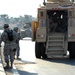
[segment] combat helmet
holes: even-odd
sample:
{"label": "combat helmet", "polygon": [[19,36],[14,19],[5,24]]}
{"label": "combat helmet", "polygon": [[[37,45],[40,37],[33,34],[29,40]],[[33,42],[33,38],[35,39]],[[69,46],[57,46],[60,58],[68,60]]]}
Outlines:
{"label": "combat helmet", "polygon": [[3,28],[8,28],[9,26],[9,24],[4,24]]}
{"label": "combat helmet", "polygon": [[13,30],[16,31],[18,30],[18,27],[14,27]]}

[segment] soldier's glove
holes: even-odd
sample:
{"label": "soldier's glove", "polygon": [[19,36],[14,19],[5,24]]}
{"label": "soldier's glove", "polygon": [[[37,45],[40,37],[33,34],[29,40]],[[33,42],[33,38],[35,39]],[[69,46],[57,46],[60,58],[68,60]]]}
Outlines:
{"label": "soldier's glove", "polygon": [[16,49],[13,49],[14,52],[16,52]]}

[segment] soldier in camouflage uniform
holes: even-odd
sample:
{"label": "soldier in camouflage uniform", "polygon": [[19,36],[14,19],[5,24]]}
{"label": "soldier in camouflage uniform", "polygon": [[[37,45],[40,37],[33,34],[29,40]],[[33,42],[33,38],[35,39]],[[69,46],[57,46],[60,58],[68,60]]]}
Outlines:
{"label": "soldier in camouflage uniform", "polygon": [[[13,68],[14,56],[14,52],[16,49],[16,45],[17,35],[13,30],[13,40],[11,41],[8,40],[8,36],[6,32],[7,31],[11,30],[9,29],[9,25],[8,24],[4,24],[4,30],[1,36],[0,43],[0,45],[3,40],[4,44],[4,57],[6,64],[7,64],[5,68]],[[11,66],[9,66],[9,62],[11,62]]]}
{"label": "soldier in camouflage uniform", "polygon": [[16,41],[17,47],[15,55],[16,54],[17,55],[17,59],[20,60],[22,59],[20,57],[19,59],[20,51],[19,40],[21,39],[20,34],[19,32],[18,34],[18,27],[14,27],[13,29],[18,35],[18,40]]}

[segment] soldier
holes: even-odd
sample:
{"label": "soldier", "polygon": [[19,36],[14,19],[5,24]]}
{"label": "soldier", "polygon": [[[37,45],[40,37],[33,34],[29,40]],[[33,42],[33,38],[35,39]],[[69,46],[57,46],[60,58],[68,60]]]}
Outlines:
{"label": "soldier", "polygon": [[20,60],[22,59],[20,57],[19,59],[20,53],[20,49],[19,42],[20,38],[21,40],[20,33],[18,33],[18,27],[14,27],[13,29],[18,35],[18,40],[16,41],[17,47],[15,55],[16,54],[17,55],[17,59]]}
{"label": "soldier", "polygon": [[[12,35],[13,33],[13,40],[11,41],[9,40],[7,32],[9,32],[10,31],[9,26],[8,24],[4,24],[4,30],[1,36],[0,42],[0,46],[2,41],[4,42],[4,58],[6,63],[6,67],[4,68],[13,68],[14,57],[14,53],[16,49],[16,46],[17,34],[13,31]],[[9,62],[11,62],[11,66],[10,67]]]}

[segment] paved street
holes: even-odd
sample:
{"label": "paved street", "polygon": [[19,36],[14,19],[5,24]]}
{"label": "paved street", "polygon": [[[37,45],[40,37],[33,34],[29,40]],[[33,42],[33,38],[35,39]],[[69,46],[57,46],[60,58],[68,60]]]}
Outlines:
{"label": "paved street", "polygon": [[26,37],[25,39],[20,41],[20,51],[21,49],[20,54],[20,58],[22,58],[22,60],[15,60],[14,63],[14,69],[8,70],[6,70],[7,75],[75,75],[75,60],[71,60],[68,58],[63,57],[65,58],[56,58],[48,59],[50,58],[46,59],[42,60],[44,59],[36,59],[35,56],[35,49],[34,51],[35,45],[34,47],[35,42],[32,42],[29,37],[28,40]]}
{"label": "paved street", "polygon": [[[36,59],[35,56],[35,49],[34,51],[35,47],[34,48],[35,44],[34,46],[35,43],[30,40],[25,39],[20,41],[21,53],[20,57],[22,58],[22,61],[20,62],[21,61],[15,62],[16,69],[17,68],[19,73],[21,74],[19,75],[75,75],[75,71],[74,73],[75,69],[75,60],[71,60],[67,58],[63,58],[49,59],[44,60],[42,59]],[[15,61],[17,61],[16,59]]]}

